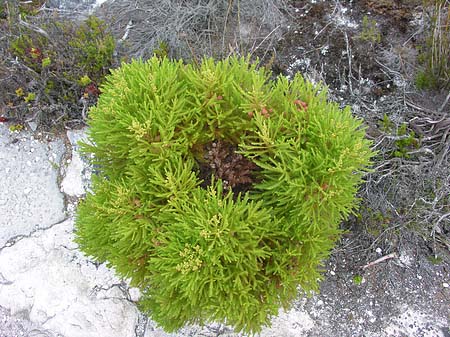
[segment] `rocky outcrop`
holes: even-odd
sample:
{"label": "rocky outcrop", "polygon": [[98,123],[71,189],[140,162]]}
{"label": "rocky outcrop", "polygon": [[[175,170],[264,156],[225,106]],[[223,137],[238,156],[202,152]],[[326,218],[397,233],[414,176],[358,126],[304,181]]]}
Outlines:
{"label": "rocky outcrop", "polygon": [[65,218],[64,209],[64,200],[57,183],[58,169],[62,155],[65,150],[62,140],[47,140],[40,141],[26,133],[10,132],[7,126],[0,124],[0,215],[0,247],[11,244],[16,240],[36,230],[45,228]]}
{"label": "rocky outcrop", "polygon": [[0,201],[0,283],[0,305],[2,317],[0,324],[0,337],[13,337],[19,330],[30,336],[101,337],[122,337],[135,336],[140,317],[125,282],[120,280],[103,264],[96,264],[77,250],[77,246],[73,241],[73,217],[70,210],[75,208],[76,198],[84,194],[84,183],[89,176],[78,152],[77,142],[83,135],[83,131],[69,131],[65,146],[62,139],[53,140],[38,138],[27,132],[13,133],[4,125],[0,125],[0,168],[3,178]]}
{"label": "rocky outcrop", "polygon": [[102,336],[119,337],[134,336],[134,331],[138,321],[138,314],[135,306],[127,297],[126,286],[109,270],[103,265],[97,266],[76,250],[76,246],[73,242],[73,221],[71,219],[54,224],[51,228],[36,232],[29,236],[2,250],[0,256],[0,270],[3,280],[0,290],[0,304],[10,310],[11,314],[23,317],[45,330],[71,337],[97,337]]}

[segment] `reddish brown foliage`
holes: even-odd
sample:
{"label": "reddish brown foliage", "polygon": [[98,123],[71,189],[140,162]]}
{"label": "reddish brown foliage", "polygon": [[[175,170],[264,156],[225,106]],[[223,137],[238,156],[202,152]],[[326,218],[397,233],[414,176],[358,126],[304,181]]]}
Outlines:
{"label": "reddish brown foliage", "polygon": [[201,179],[203,178],[205,186],[209,185],[212,175],[224,182],[225,190],[231,187],[235,193],[249,190],[255,181],[254,172],[258,170],[258,166],[240,154],[235,152],[236,146],[220,140],[219,141],[215,141],[205,146],[205,152],[204,159],[207,161],[201,165],[200,172]]}

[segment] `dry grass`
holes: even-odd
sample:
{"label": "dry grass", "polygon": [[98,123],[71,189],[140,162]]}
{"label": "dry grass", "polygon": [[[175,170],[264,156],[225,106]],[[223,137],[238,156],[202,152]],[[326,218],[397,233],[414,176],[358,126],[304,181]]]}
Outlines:
{"label": "dry grass", "polygon": [[205,55],[217,57],[224,57],[231,53],[240,54],[256,54],[263,56],[269,53],[280,38],[287,23],[286,15],[288,7],[287,2],[283,0],[263,0],[259,1],[243,0],[213,0],[181,1],[165,0],[143,1],[128,0],[120,1],[110,0],[107,4],[98,10],[97,14],[101,17],[109,18],[114,34],[122,43],[122,47],[128,57],[141,58],[149,58],[162,43],[168,46],[169,56],[177,58],[190,59],[200,58]]}
{"label": "dry grass", "polygon": [[425,68],[419,77],[419,87],[438,87],[450,88],[450,0],[424,0],[424,13],[429,25],[427,31],[425,49],[422,54]]}

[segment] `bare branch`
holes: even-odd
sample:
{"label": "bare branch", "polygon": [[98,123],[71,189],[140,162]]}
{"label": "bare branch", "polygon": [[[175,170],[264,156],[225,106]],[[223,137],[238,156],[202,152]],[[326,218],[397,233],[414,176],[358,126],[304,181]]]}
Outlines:
{"label": "bare branch", "polygon": [[365,269],[369,267],[373,266],[381,262],[388,260],[388,259],[397,258],[397,254],[394,252],[395,253],[391,253],[380,258],[367,264],[361,268]]}

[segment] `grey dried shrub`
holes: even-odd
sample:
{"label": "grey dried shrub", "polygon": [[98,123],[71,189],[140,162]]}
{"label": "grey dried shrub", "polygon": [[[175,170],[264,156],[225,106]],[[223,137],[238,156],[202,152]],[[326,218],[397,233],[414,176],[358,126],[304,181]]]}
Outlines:
{"label": "grey dried shrub", "polygon": [[280,0],[210,0],[188,1],[162,0],[146,1],[117,0],[109,2],[96,13],[111,22],[113,31],[117,39],[123,39],[123,48],[127,56],[147,58],[152,56],[154,52],[162,42],[168,46],[169,56],[177,58],[192,59],[194,55],[200,58],[205,55],[217,57],[224,57],[231,53],[245,55],[249,53],[259,53],[260,57],[273,48],[281,37],[287,25],[288,20],[286,15],[289,7],[286,1]]}

